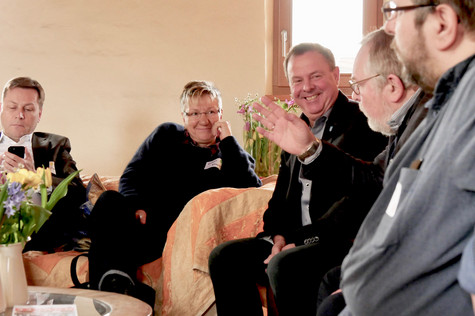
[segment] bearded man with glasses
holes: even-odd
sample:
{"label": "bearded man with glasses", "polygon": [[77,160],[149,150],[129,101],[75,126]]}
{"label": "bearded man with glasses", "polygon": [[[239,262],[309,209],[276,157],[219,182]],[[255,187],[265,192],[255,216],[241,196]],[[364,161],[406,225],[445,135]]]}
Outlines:
{"label": "bearded man with glasses", "polygon": [[89,254],[90,284],[93,289],[129,294],[145,301],[153,307],[155,296],[154,291],[136,280],[137,267],[161,257],[169,229],[188,201],[198,194],[209,189],[224,187],[246,188],[260,186],[261,182],[254,170],[254,160],[238,143],[231,133],[230,123],[222,119],[222,104],[221,93],[212,83],[205,81],[192,81],[185,85],[181,97],[181,111],[184,125],[167,122],[159,125],[141,145],[125,169],[120,180],[119,191],[106,191],[100,196],[91,213],[91,246]]}
{"label": "bearded man with glasses", "polygon": [[[472,245],[468,242],[474,233],[475,215],[475,2],[471,0],[454,0],[424,1],[396,0],[385,4],[383,10],[386,18],[385,31],[394,36],[394,45],[399,57],[407,68],[410,78],[425,90],[432,92],[434,96],[427,104],[428,114],[400,151],[386,171],[383,190],[366,218],[342,267],[342,289],[347,305],[340,315],[418,315],[474,315],[469,293],[475,293],[475,286],[468,280],[473,280],[475,261]],[[464,261],[467,265],[461,265],[461,258],[465,247]]]}
{"label": "bearded man with glasses", "polygon": [[[365,164],[360,161],[348,158],[339,160],[344,170],[353,170],[353,185],[358,187],[357,195],[363,197],[369,193],[368,186],[374,181],[383,181],[370,175],[385,170],[424,118],[427,112],[425,105],[431,96],[416,85],[404,78],[404,69],[395,52],[391,47],[393,37],[385,33],[382,28],[367,35],[363,38],[362,45],[355,59],[350,86],[353,90],[352,98],[359,102],[360,109],[368,118],[368,123],[372,129],[389,136],[388,147],[370,164]],[[336,267],[326,274],[321,282],[319,291],[317,316],[323,316],[337,315],[345,306],[341,292],[334,293],[340,286],[340,267]],[[361,224],[366,214],[361,214],[357,218],[351,203],[342,206],[335,213],[345,217],[347,222]],[[327,163],[338,158],[337,157],[327,155],[326,159]],[[366,182],[360,183],[359,178],[363,178]],[[356,230],[352,236],[353,240],[356,235]],[[345,183],[344,177],[341,181]]]}

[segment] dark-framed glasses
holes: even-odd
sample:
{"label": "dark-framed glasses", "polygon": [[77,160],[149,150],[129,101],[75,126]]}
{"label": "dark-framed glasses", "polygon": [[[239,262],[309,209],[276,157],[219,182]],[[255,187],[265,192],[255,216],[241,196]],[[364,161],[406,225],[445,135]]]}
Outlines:
{"label": "dark-framed glasses", "polygon": [[208,118],[214,118],[216,117],[220,114],[221,110],[222,109],[217,109],[219,110],[211,110],[203,112],[192,111],[190,112],[184,112],[185,115],[191,120],[198,120],[200,119],[202,115],[204,115]]}
{"label": "dark-framed glasses", "polygon": [[377,74],[372,76],[358,81],[350,80],[349,81],[350,87],[356,95],[359,95],[360,93],[360,87],[361,83],[365,82],[369,80],[377,77],[381,75],[379,74]]}
{"label": "dark-framed glasses", "polygon": [[381,9],[382,12],[385,20],[388,21],[394,19],[396,16],[398,11],[406,11],[424,7],[434,7],[440,5],[437,3],[432,3],[416,5],[406,6],[402,6],[398,7],[394,1],[388,1],[383,4],[383,5]]}

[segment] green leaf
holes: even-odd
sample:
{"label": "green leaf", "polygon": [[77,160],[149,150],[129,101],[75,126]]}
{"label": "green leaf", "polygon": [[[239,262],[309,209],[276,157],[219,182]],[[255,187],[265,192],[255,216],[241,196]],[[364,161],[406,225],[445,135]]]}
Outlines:
{"label": "green leaf", "polygon": [[47,189],[45,185],[43,184],[40,185],[41,201],[41,205],[44,209],[46,207],[47,201]]}
{"label": "green leaf", "polygon": [[19,232],[23,224],[20,216],[20,212],[16,212],[13,216],[6,218],[0,230],[0,243],[3,244],[22,242],[26,241],[26,237],[25,239],[20,232]]}
{"label": "green leaf", "polygon": [[77,170],[71,174],[60,183],[56,188],[51,195],[49,200],[47,203],[45,208],[50,211],[51,211],[58,201],[65,196],[66,196],[68,190],[68,186],[69,184],[73,179],[77,175],[78,175],[81,170]]}
{"label": "green leaf", "polygon": [[22,229],[21,229],[23,237],[26,239],[34,232],[38,232],[39,230],[49,217],[52,213],[48,210],[40,206],[35,204],[25,203],[21,208],[21,213],[23,225]]}
{"label": "green leaf", "polygon": [[3,186],[0,192],[0,218],[2,218],[4,214],[4,203],[2,202],[6,201],[8,194],[8,190],[7,192],[8,186],[8,180]]}

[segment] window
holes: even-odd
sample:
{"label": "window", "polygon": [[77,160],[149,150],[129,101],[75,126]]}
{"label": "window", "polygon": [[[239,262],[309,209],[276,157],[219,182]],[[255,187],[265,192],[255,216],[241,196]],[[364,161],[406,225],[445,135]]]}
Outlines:
{"label": "window", "polygon": [[334,54],[341,72],[340,89],[347,94],[352,94],[348,82],[350,77],[354,58],[359,48],[362,35],[383,26],[383,19],[380,9],[384,0],[341,0],[335,1],[313,0],[274,0],[273,71],[273,95],[286,95],[290,93],[287,80],[284,73],[282,64],[286,54],[293,45],[303,42],[318,42],[331,49]]}

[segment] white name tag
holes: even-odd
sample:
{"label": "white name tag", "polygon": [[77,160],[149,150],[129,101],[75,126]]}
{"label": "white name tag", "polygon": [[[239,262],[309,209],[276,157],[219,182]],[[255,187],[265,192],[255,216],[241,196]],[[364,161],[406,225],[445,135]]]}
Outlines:
{"label": "white name tag", "polygon": [[56,174],[55,165],[54,161],[49,161],[49,168],[52,174]]}
{"label": "white name tag", "polygon": [[397,208],[400,198],[402,190],[402,184],[398,182],[392,196],[389,204],[386,210],[386,214],[391,217],[394,217],[396,213]]}
{"label": "white name tag", "polygon": [[35,316],[78,316],[76,304],[59,304],[57,305],[16,305],[13,307],[12,316],[26,316],[30,315]]}
{"label": "white name tag", "polygon": [[217,158],[217,159],[207,162],[204,169],[206,170],[207,169],[212,168],[214,167],[219,169],[220,171],[221,169],[222,164],[222,160],[221,158]]}

